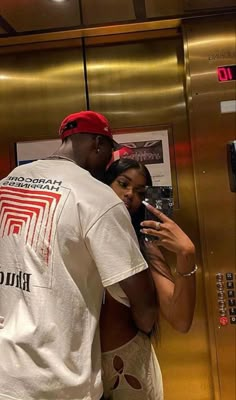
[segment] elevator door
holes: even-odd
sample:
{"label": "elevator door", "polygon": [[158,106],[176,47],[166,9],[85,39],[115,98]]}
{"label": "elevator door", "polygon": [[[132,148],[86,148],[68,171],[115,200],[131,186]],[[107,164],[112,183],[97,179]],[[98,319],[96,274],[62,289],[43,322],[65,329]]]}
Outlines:
{"label": "elevator door", "polygon": [[235,380],[236,376],[236,244],[236,193],[231,192],[228,178],[227,157],[227,143],[236,139],[236,81],[230,73],[227,81],[224,72],[228,72],[227,66],[236,64],[236,15],[228,17],[203,19],[201,23],[194,21],[185,25],[186,40],[185,44],[188,88],[188,101],[190,117],[190,125],[193,149],[195,175],[204,266],[204,272],[209,326],[210,346],[214,384],[215,398],[222,400],[236,400]]}

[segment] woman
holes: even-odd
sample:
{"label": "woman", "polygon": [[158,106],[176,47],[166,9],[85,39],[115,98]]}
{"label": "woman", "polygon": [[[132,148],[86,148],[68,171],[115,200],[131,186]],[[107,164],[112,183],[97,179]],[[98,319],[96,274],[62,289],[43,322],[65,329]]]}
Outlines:
{"label": "woman", "polygon": [[[160,312],[173,328],[181,332],[187,332],[191,326],[195,302],[195,249],[193,243],[177,224],[159,211],[148,205],[149,211],[156,215],[162,223],[151,221],[144,221],[144,211],[145,207],[142,203],[145,196],[145,187],[152,185],[151,177],[146,167],[134,160],[121,158],[111,165],[106,174],[106,181],[123,201],[129,212],[138,237],[143,254],[148,263],[154,282],[158,301],[157,320],[158,327],[158,316]],[[115,300],[107,289],[100,320],[103,371],[104,399],[123,400],[163,400],[162,380],[159,365],[149,337],[138,330],[133,322],[130,310],[126,303],[122,304],[122,295],[118,296],[120,301]],[[174,279],[159,247],[164,248],[176,254],[176,276]],[[156,242],[146,242],[141,239],[142,234],[150,234],[158,237]]]}

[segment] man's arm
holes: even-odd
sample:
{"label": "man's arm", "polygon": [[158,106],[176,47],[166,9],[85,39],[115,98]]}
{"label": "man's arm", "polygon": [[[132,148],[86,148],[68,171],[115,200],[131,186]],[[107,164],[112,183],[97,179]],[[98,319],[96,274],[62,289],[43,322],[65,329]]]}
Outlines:
{"label": "man's arm", "polygon": [[137,238],[131,223],[130,218],[124,205],[119,203],[104,213],[88,231],[86,235],[86,244],[89,251],[94,260],[98,270],[104,287],[111,288],[114,284],[119,284],[129,301],[134,321],[139,329],[147,333],[151,331],[153,325],[157,314],[156,297],[154,284],[146,262],[141,254]]}
{"label": "man's arm", "polygon": [[138,328],[145,333],[149,333],[151,330],[157,317],[157,304],[155,288],[149,269],[143,271],[120,282],[119,283],[121,287],[129,299],[132,315],[135,323]]}

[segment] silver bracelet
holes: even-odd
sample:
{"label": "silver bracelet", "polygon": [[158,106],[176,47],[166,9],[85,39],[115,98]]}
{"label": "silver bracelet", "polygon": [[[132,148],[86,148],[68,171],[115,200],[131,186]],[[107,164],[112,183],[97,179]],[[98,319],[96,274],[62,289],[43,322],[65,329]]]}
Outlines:
{"label": "silver bracelet", "polygon": [[198,269],[198,267],[195,263],[194,268],[191,272],[187,273],[181,273],[175,269],[175,273],[180,276],[183,277],[189,277],[195,274]]}

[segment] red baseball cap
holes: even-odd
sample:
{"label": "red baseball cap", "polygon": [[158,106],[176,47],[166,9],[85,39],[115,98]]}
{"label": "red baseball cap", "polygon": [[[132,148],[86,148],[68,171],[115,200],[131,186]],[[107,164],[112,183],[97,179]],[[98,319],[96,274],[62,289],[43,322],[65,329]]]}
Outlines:
{"label": "red baseball cap", "polygon": [[62,122],[60,126],[59,133],[60,138],[63,140],[67,137],[72,135],[82,133],[88,133],[100,135],[104,136],[111,140],[115,149],[122,147],[118,143],[113,140],[111,129],[108,121],[102,114],[92,111],[82,111],[80,112],[71,114],[66,117]]}

